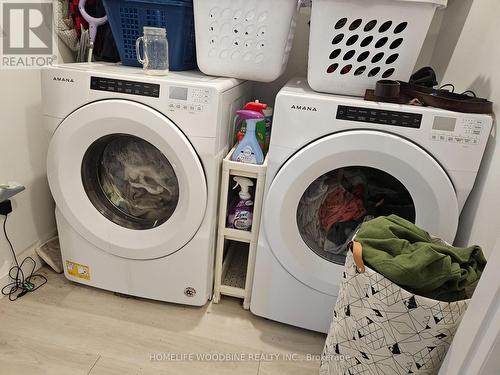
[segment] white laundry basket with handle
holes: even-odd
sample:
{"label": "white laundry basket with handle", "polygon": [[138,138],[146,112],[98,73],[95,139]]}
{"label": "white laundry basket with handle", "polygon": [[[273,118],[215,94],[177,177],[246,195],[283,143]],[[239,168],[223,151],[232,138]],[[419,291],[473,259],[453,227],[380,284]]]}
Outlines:
{"label": "white laundry basket with handle", "polygon": [[296,16],[303,0],[194,0],[194,7],[197,59],[200,70],[206,74],[267,82],[277,79],[285,70],[292,45],[296,23]]}
{"label": "white laundry basket with handle", "polygon": [[322,92],[358,96],[363,96],[366,89],[373,89],[377,80],[388,79],[409,81],[436,9],[447,5],[447,0],[314,0],[312,5],[308,73],[308,82],[313,90]]}

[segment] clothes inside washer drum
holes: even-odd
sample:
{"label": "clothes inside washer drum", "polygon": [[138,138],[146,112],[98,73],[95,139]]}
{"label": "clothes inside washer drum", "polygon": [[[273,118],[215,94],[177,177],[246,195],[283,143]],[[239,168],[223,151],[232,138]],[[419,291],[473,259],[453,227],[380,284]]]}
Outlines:
{"label": "clothes inside washer drum", "polygon": [[163,154],[156,148],[147,142],[138,138],[124,136],[113,140],[106,147],[101,158],[101,174],[100,179],[103,190],[110,201],[125,213],[140,219],[164,221],[172,215],[177,205],[179,197],[179,187],[177,178],[171,165]]}

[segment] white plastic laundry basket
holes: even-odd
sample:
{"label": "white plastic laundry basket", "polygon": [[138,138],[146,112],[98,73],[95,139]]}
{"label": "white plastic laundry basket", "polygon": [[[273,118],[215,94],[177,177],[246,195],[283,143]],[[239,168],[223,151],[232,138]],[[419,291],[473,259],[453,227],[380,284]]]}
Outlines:
{"label": "white plastic laundry basket", "polygon": [[195,29],[198,65],[201,71],[210,75],[223,76],[267,82],[277,79],[285,71],[294,36],[297,14],[302,0],[194,0]]}
{"label": "white plastic laundry basket", "polygon": [[376,81],[381,79],[408,80],[413,71],[436,8],[447,6],[447,0],[314,0],[312,7],[309,55],[308,82],[313,90],[330,93],[363,96],[366,89],[374,89]]}

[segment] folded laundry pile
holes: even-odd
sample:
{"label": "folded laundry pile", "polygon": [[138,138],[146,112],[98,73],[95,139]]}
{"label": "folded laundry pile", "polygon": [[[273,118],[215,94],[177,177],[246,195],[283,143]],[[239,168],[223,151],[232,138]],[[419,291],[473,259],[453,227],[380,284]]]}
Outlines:
{"label": "folded laundry pile", "polygon": [[412,223],[395,215],[386,217],[382,216],[363,223],[354,237],[354,241],[361,243],[363,260],[366,265],[400,286],[415,294],[430,298],[447,302],[457,301],[470,298],[475,287],[486,265],[486,260],[480,247],[474,246],[464,248],[451,246],[440,240],[435,238]]}

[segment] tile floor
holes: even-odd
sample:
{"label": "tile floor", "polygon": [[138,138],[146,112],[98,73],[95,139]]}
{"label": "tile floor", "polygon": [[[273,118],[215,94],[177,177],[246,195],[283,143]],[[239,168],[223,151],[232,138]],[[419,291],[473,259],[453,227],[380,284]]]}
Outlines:
{"label": "tile floor", "polygon": [[[49,282],[39,290],[11,303],[7,298],[0,299],[0,374],[42,375],[73,374],[109,375],[114,374],[240,374],[267,375],[284,374],[296,375],[318,374],[319,357],[326,336],[259,318],[242,309],[239,300],[224,298],[220,304],[208,304],[202,308],[196,308],[118,296],[112,293],[68,282],[64,277],[44,268],[40,271],[48,277]],[[213,360],[203,361],[181,360],[183,355],[201,356],[205,355]],[[222,355],[227,355],[233,360],[223,361]],[[247,360],[238,361],[238,356]]]}

